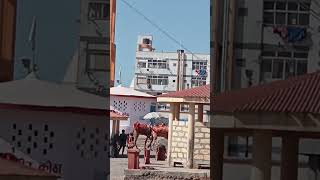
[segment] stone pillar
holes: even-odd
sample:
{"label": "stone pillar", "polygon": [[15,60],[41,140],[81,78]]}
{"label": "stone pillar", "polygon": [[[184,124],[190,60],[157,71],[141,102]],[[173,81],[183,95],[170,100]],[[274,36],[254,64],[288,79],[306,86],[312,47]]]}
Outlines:
{"label": "stone pillar", "polygon": [[116,132],[116,120],[112,120],[112,131],[111,135],[113,136]]}
{"label": "stone pillar", "polygon": [[223,130],[219,129],[211,128],[210,131],[210,144],[212,144],[212,153],[210,156],[210,163],[212,168],[211,168],[210,172],[212,175],[212,179],[217,180],[222,180],[223,178],[223,167],[224,149],[224,135]]}
{"label": "stone pillar", "polygon": [[120,134],[120,120],[116,120],[115,123],[116,121],[116,132],[119,132]]}
{"label": "stone pillar", "polygon": [[174,120],[175,116],[175,105],[174,103],[170,103],[170,108],[169,121],[168,130],[169,128],[168,137],[168,143],[167,156],[167,160],[168,166],[171,166],[171,152],[172,136],[172,121]]}
{"label": "stone pillar", "polygon": [[203,122],[203,104],[198,104],[198,120],[199,122]]}
{"label": "stone pillar", "polygon": [[187,164],[186,162],[187,168],[193,168],[194,149],[194,139],[195,119],[195,104],[191,103],[189,104],[188,121],[188,133],[187,150]]}
{"label": "stone pillar", "polygon": [[298,159],[299,143],[299,139],[297,136],[288,134],[282,137],[282,143],[281,162],[281,180],[297,180],[298,174]]}
{"label": "stone pillar", "polygon": [[271,173],[272,161],[271,157],[272,153],[272,132],[268,131],[258,131],[258,130],[254,132],[253,139],[253,152],[252,165],[251,180],[271,180]]}

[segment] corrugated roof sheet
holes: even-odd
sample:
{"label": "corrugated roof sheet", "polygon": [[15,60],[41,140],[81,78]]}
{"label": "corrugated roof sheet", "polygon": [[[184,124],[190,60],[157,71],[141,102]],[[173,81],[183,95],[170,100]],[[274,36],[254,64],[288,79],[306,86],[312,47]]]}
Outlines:
{"label": "corrugated roof sheet", "polygon": [[163,94],[157,97],[164,97],[187,98],[209,98],[210,96],[210,85],[205,85],[203,86],[202,86],[194,88],[182,90],[181,91],[171,92],[167,94]]}
{"label": "corrugated roof sheet", "polygon": [[320,114],[320,72],[318,72],[290,78],[286,80],[282,80],[273,82],[266,84],[243,89],[223,93],[217,96],[213,97],[213,112],[223,112],[227,113],[234,112],[283,112],[306,113],[311,113]]}

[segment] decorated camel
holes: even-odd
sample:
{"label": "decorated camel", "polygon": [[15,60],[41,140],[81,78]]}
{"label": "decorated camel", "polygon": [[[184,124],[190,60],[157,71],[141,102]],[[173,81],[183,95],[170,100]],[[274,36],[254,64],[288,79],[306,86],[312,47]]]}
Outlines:
{"label": "decorated camel", "polygon": [[[144,144],[144,147],[150,148],[154,146],[156,142],[158,137],[163,137],[167,139],[168,139],[168,127],[163,124],[152,126],[137,122],[135,123],[134,124],[134,132],[133,130],[134,138],[134,144],[137,149],[137,143],[136,143],[138,138],[140,134],[143,135],[145,135],[147,137]],[[150,140],[150,142],[147,147],[147,141]]]}

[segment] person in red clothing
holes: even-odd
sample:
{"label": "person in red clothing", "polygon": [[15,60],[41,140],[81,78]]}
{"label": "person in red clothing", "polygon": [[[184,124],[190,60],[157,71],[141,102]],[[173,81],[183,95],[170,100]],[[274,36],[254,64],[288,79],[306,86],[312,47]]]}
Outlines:
{"label": "person in red clothing", "polygon": [[134,147],[135,146],[134,143],[134,138],[133,133],[130,133],[127,140],[127,145],[128,149],[130,149]]}

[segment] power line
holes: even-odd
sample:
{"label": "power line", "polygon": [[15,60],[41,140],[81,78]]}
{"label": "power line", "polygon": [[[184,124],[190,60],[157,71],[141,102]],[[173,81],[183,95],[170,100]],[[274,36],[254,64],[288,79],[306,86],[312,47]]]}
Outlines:
{"label": "power line", "polygon": [[198,57],[191,51],[187,48],[181,43],[172,36],[165,30],[159,26],[146,16],[139,10],[125,0],[120,0],[132,9],[141,16],[152,25],[164,34],[175,43],[180,47],[181,47],[191,54],[195,57],[199,59],[201,58]]}

